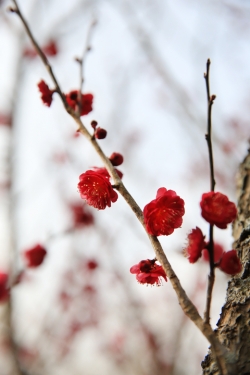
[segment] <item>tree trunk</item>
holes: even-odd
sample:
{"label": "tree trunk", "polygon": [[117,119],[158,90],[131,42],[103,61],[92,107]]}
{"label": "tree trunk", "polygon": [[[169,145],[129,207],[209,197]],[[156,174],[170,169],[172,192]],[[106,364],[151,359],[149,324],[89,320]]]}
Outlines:
{"label": "tree trunk", "polygon": [[[250,254],[249,250],[250,246],[250,148],[248,154],[240,166],[237,179],[238,216],[233,226],[233,235],[235,240],[233,246],[237,251],[238,255],[241,260],[243,268],[242,273],[232,278],[229,282],[226,297],[226,302],[222,309],[221,315],[217,325],[216,334],[219,339],[231,353],[229,361],[232,362],[232,374],[239,375],[250,375]],[[210,352],[205,358],[202,363],[203,375],[219,375],[218,369],[213,357]]]}

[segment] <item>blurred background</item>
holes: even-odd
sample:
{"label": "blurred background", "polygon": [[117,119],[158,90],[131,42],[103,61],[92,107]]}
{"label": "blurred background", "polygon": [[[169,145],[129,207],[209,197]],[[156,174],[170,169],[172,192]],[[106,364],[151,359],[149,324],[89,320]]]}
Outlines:
{"label": "blurred background", "polygon": [[[200,363],[206,354],[208,343],[182,312],[169,282],[159,287],[140,285],[128,269],[143,259],[154,259],[154,253],[142,227],[121,197],[109,208],[101,212],[84,205],[77,190],[79,175],[94,166],[102,167],[100,160],[85,139],[76,133],[76,125],[64,110],[59,97],[55,94],[50,109],[42,104],[37,84],[42,78],[53,88],[51,79],[32,47],[17,16],[6,10],[13,2],[1,0],[0,8],[0,273],[9,275],[9,283],[18,276],[18,283],[11,288],[11,298],[2,300],[0,307],[0,375],[88,375],[107,374],[156,375],[201,374]],[[205,304],[208,264],[201,260],[192,266],[182,254],[188,232],[197,225],[208,234],[208,225],[200,216],[199,204],[202,193],[210,190],[208,155],[205,139],[207,106],[204,75],[207,58],[211,59],[211,93],[217,96],[213,108],[213,130],[216,188],[235,202],[235,177],[237,168],[248,148],[250,106],[249,77],[250,5],[248,1],[181,0],[169,1],[153,0],[76,0],[72,1],[46,0],[21,0],[19,5],[41,47],[51,63],[64,93],[79,87],[79,66],[74,58],[80,58],[85,50],[91,23],[95,20],[97,24],[91,29],[90,48],[84,60],[84,93],[94,94],[93,111],[82,119],[88,130],[93,119],[109,133],[100,143],[108,157],[113,151],[123,153],[125,163],[119,168],[124,173],[123,182],[142,209],[155,196],[159,187],[175,190],[185,201],[186,212],[182,227],[168,237],[160,238],[163,248],[188,294],[203,315]],[[225,296],[228,277],[217,271],[212,308],[212,321],[215,328]],[[40,267],[32,269],[25,263],[24,252],[40,243],[48,252]],[[215,231],[215,241],[231,251],[232,237],[229,229]]]}

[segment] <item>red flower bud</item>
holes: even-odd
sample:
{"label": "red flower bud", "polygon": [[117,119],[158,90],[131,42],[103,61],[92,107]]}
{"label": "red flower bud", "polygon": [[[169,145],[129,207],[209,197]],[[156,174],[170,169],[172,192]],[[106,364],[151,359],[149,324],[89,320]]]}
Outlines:
{"label": "red flower bud", "polygon": [[229,201],[226,195],[224,195],[218,192],[217,193],[213,192],[209,192],[202,195],[202,199],[200,203],[201,209],[202,210],[201,214],[204,219],[211,224],[215,225],[221,229],[226,229],[228,224],[234,221],[237,215],[237,211],[236,207],[234,203]]}
{"label": "red flower bud", "polygon": [[114,152],[109,158],[109,159],[111,162],[113,166],[118,166],[122,164],[124,159],[123,160],[123,156],[119,153]]}
{"label": "red flower bud", "polygon": [[239,258],[238,258],[236,250],[230,250],[232,251],[224,252],[221,259],[221,260],[219,264],[219,268],[224,272],[231,275],[234,275],[242,271],[242,266]]}
{"label": "red flower bud", "polygon": [[98,269],[98,263],[94,260],[89,260],[88,262],[87,260],[86,266],[88,270],[92,271],[96,269],[97,267]]}
{"label": "red flower bud", "polygon": [[98,123],[97,121],[93,120],[92,119],[91,124],[92,128],[95,129],[97,127]]}
{"label": "red flower bud", "polygon": [[95,134],[94,132],[95,138],[99,139],[103,139],[106,138],[107,134],[107,131],[105,129],[98,127],[95,129]]}
{"label": "red flower bud", "polygon": [[156,199],[152,201],[144,207],[143,211],[146,228],[148,233],[155,236],[164,235],[169,235],[173,233],[174,229],[179,228],[182,223],[182,217],[185,212],[184,206],[184,202],[174,191],[163,188],[158,189]]}
{"label": "red flower bud", "polygon": [[119,171],[116,167],[115,170],[118,175],[121,180],[123,176],[123,174],[120,170]]}
{"label": "red flower bud", "polygon": [[37,245],[28,250],[27,249],[24,253],[24,257],[27,265],[27,267],[34,268],[39,266],[42,264],[47,253],[47,252],[44,247],[39,244],[37,244]]}

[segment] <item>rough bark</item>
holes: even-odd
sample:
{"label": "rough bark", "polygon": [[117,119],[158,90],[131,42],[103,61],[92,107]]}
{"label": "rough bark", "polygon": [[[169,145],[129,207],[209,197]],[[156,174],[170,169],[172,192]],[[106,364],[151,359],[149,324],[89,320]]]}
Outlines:
{"label": "rough bark", "polygon": [[[238,256],[240,257],[243,267],[242,273],[234,277],[229,281],[228,286],[225,305],[222,307],[222,311],[217,326],[216,332],[217,336],[221,342],[231,353],[228,360],[231,364],[232,374],[239,375],[250,375],[250,250],[250,158],[250,150],[248,150],[248,154],[241,164],[239,170],[237,180],[238,216],[233,226],[234,243],[233,248],[237,250]],[[202,363],[203,375],[219,375],[218,368],[210,351]]]}

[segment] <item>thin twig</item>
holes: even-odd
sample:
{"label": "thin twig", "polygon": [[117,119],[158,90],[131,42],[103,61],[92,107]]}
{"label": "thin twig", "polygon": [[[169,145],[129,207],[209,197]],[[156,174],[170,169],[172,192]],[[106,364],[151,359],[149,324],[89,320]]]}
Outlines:
{"label": "thin twig", "polygon": [[[216,97],[215,95],[210,96],[210,78],[209,80],[210,65],[211,63],[209,58],[206,65],[206,72],[204,76],[206,84],[207,100],[207,133],[205,136],[206,141],[207,141],[209,157],[210,173],[210,187],[211,191],[214,191],[215,184],[214,169],[213,159],[212,138],[212,106],[214,101]],[[204,315],[204,319],[207,324],[210,320],[210,313],[212,297],[212,293],[215,279],[214,250],[213,231],[213,226],[214,225],[210,224],[209,229],[209,242],[208,246],[210,269],[210,273],[208,277],[208,285],[207,292],[206,309]]]}
{"label": "thin twig", "polygon": [[91,46],[90,43],[92,36],[94,27],[95,27],[97,23],[98,22],[94,19],[89,26],[86,39],[86,43],[81,58],[77,58],[74,60],[79,63],[80,69],[80,80],[78,96],[78,111],[77,111],[80,117],[80,115],[82,107],[82,97],[83,85],[85,80],[84,73],[84,66],[86,58],[87,53],[91,50]]}
{"label": "thin twig", "polygon": [[[188,297],[179,280],[168,260],[157,237],[147,234],[152,245],[158,260],[161,264],[169,279],[177,295],[179,303],[185,313],[199,329],[207,339],[211,345],[212,351],[217,361],[219,369],[222,375],[229,375],[226,365],[226,358],[227,350],[222,345],[216,337],[209,323],[204,322],[199,314],[197,309]],[[63,101],[64,106],[67,111],[74,119],[78,126],[78,131],[86,137],[92,145],[98,154],[109,173],[113,179],[117,189],[134,212],[146,231],[144,224],[143,214],[140,208],[127,190],[117,174],[113,166],[102,150],[97,142],[88,131],[83,124],[78,114],[70,108],[68,106],[58,84],[51,67],[48,62],[34,38],[18,7],[16,0],[13,0],[16,6],[16,10],[11,10],[16,12],[22,21],[35,48],[42,59],[58,89],[58,93]]]}
{"label": "thin twig", "polygon": [[23,16],[17,3],[16,0],[13,0],[14,4],[15,4],[15,8],[11,8],[10,10],[15,13],[19,16],[30,39],[36,51],[37,52],[48,71],[48,72],[54,83],[56,88],[56,92],[58,93],[62,100],[65,108],[66,108],[67,112],[70,112],[71,108],[72,107],[69,107],[61,90],[57,80],[54,74],[51,66],[46,56],[36,41],[26,21]]}
{"label": "thin twig", "polygon": [[210,65],[211,63],[209,58],[207,61],[206,68],[206,72],[204,75],[205,80],[206,84],[207,98],[207,130],[206,139],[208,146],[209,157],[210,171],[210,187],[211,191],[214,191],[215,184],[214,169],[213,159],[212,140],[212,106],[216,97],[215,95],[210,96],[210,79],[209,75],[210,69]]}

